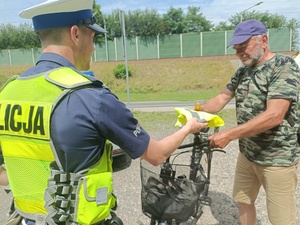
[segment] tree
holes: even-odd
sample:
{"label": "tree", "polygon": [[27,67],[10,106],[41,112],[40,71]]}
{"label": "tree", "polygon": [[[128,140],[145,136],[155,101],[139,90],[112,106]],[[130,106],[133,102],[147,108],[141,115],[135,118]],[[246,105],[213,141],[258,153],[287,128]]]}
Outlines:
{"label": "tree", "polygon": [[128,32],[129,36],[133,37],[138,36],[155,36],[159,34],[166,34],[168,26],[167,25],[159,15],[157,11],[155,10],[149,10],[147,9],[143,11],[141,10],[129,11],[128,14]]}
{"label": "tree", "polygon": [[19,47],[15,47],[18,48],[28,49],[31,48],[40,48],[41,46],[41,44],[38,35],[33,31],[32,26],[31,24],[25,23],[24,24],[20,24],[18,28],[17,29],[17,34],[19,41]]}
{"label": "tree", "polygon": [[213,30],[216,31],[223,31],[230,30],[234,30],[235,26],[231,24],[232,25],[228,25],[227,22],[223,21],[220,22],[220,23],[215,26],[214,26]]}
{"label": "tree", "polygon": [[[94,0],[93,4],[93,8],[92,11],[95,19],[97,23],[98,24],[102,26],[103,27],[105,27],[105,19],[102,12],[101,11],[100,5],[95,3],[97,2]],[[104,41],[104,36],[102,35],[98,35],[94,38],[94,42],[98,44],[102,44]]]}
{"label": "tree", "polygon": [[166,14],[163,15],[163,19],[166,23],[168,27],[169,31],[169,34],[179,34],[184,32],[184,18],[183,11],[181,8],[177,9],[170,7]]}
{"label": "tree", "polygon": [[[113,10],[111,14],[105,16],[107,28],[107,32],[108,38],[109,40],[113,40],[114,37],[121,37],[122,33],[120,24],[119,11],[118,9],[114,10]],[[126,23],[126,18],[125,20]],[[126,17],[126,15],[124,16]]]}
{"label": "tree", "polygon": [[0,49],[21,49],[36,48],[40,47],[40,42],[38,37],[34,31],[33,30],[31,25],[26,23],[24,24],[20,24],[18,27],[11,24],[3,25],[0,26]]}
{"label": "tree", "polygon": [[200,13],[200,7],[194,7],[190,6],[189,5],[187,14],[185,18],[185,26],[184,31],[185,33],[190,32],[197,32],[210,31],[213,27],[213,25],[211,21],[206,20],[202,13]]}

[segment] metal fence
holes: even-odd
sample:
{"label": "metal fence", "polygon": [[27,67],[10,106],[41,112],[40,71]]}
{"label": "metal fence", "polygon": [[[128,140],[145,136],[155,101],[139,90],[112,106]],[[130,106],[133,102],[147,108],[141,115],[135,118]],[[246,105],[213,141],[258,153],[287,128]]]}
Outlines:
{"label": "metal fence", "polygon": [[[232,47],[227,48],[227,44],[230,40],[234,31],[219,31],[215,32],[188,33],[172,35],[151,37],[143,37],[127,38],[126,42],[127,56],[128,60],[161,59],[166,58],[181,58],[190,57],[209,56],[235,54],[235,52]],[[1,50],[0,55],[0,65],[31,65],[35,63],[41,53],[41,49],[33,49],[25,50],[16,49],[12,50]],[[124,54],[122,38],[116,38],[112,41],[105,41],[105,43],[101,45],[96,45],[92,60],[95,62],[100,61],[119,61],[124,60]],[[288,28],[283,28],[281,29],[269,29],[268,32],[270,49],[275,52],[286,51],[292,51],[292,31]]]}

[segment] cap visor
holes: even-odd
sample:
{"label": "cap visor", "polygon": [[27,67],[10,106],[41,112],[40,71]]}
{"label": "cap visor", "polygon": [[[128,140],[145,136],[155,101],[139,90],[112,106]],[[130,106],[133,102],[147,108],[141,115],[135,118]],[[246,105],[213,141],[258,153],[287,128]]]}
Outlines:
{"label": "cap visor", "polygon": [[250,36],[246,35],[248,36],[237,36],[233,37],[227,47],[234,45],[240,44],[245,42],[246,41],[250,38],[251,38],[251,34]]}
{"label": "cap visor", "polygon": [[96,32],[96,34],[107,33],[107,31],[95,23],[94,24],[90,24],[86,25],[86,26]]}

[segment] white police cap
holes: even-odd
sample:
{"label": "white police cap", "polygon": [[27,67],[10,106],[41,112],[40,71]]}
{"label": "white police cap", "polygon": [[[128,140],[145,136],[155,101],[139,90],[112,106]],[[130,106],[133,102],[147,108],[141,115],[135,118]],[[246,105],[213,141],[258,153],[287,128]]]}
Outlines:
{"label": "white police cap", "polygon": [[66,27],[74,25],[85,25],[96,32],[96,34],[105,33],[107,32],[103,28],[96,24],[95,20],[92,13],[93,0],[47,0],[46,2],[33,6],[24,10],[19,13],[20,17],[28,19],[32,19],[34,28],[37,32],[39,30],[48,29],[62,27]]}

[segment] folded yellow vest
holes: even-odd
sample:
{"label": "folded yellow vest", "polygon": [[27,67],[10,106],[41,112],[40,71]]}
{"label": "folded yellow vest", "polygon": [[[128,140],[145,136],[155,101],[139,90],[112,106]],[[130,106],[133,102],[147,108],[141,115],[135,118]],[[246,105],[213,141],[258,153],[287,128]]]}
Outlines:
{"label": "folded yellow vest", "polygon": [[219,127],[224,126],[225,122],[224,121],[220,116],[213,114],[201,111],[197,111],[189,109],[183,108],[175,108],[175,110],[178,115],[177,120],[175,126],[180,127],[181,127],[186,124],[188,120],[194,117],[198,118],[198,121],[204,121],[208,122],[208,127]]}

